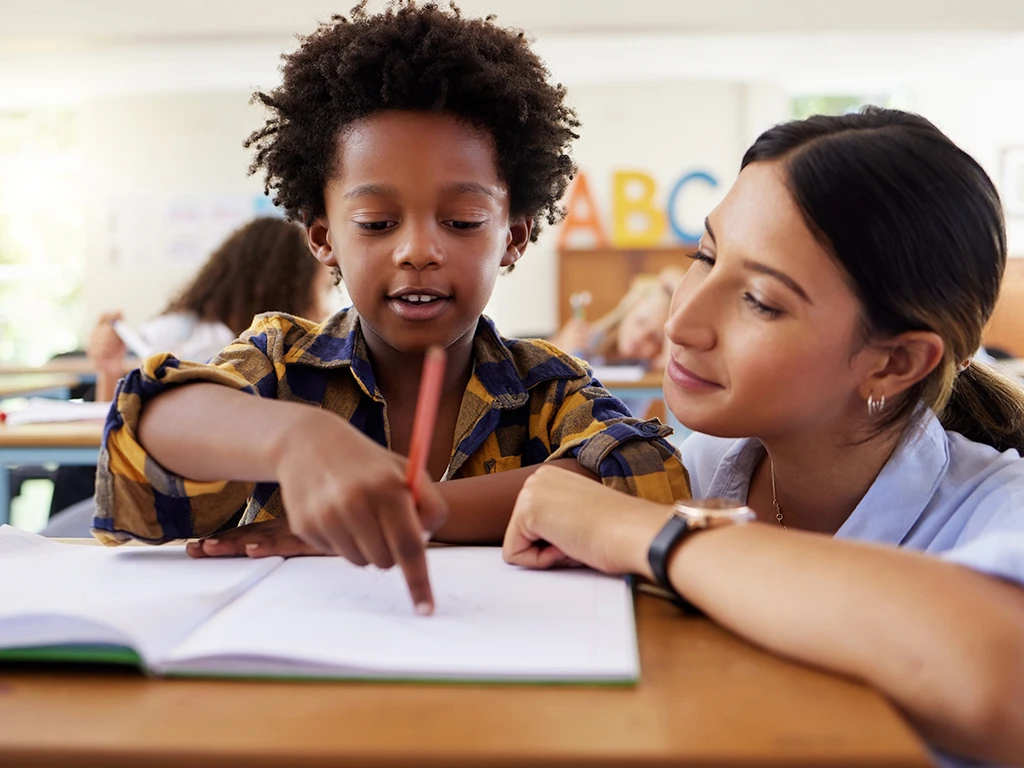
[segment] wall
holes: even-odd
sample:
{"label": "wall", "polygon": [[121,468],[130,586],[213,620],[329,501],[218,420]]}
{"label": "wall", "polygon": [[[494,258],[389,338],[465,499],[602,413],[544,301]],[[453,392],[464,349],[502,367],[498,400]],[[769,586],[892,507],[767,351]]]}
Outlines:
{"label": "wall", "polygon": [[[685,173],[698,169],[708,171],[721,182],[717,190],[695,185],[682,195],[676,212],[687,228],[700,228],[700,222],[724,194],[736,174],[743,151],[759,131],[787,117],[788,97],[779,89],[767,86],[690,82],[599,85],[578,85],[570,88],[571,100],[583,124],[573,153],[578,165],[586,174],[602,218],[609,229],[612,172],[618,170],[637,170],[649,173],[657,182],[656,202],[663,210],[672,185]],[[488,311],[507,335],[543,333],[557,326],[555,287],[557,229],[548,228],[511,274],[499,280]]]}
{"label": "wall", "polygon": [[[163,95],[94,100],[83,107],[82,135],[87,167],[87,265],[84,292],[87,319],[110,307],[123,307],[130,322],[139,323],[158,313],[219,237],[229,231],[235,219],[252,215],[252,202],[262,194],[262,180],[246,176],[249,155],[241,141],[263,121],[261,110],[248,103],[250,91],[233,90],[217,93]],[[658,182],[657,201],[663,208],[671,185],[684,173],[697,169],[707,170],[721,181],[718,190],[695,187],[681,198],[678,212],[689,228],[696,227],[732,181],[744,148],[760,130],[785,117],[788,102],[783,91],[769,87],[690,82],[578,86],[571,90],[571,100],[584,124],[573,155],[588,177],[603,218],[608,221],[612,171],[632,169],[650,173]],[[513,273],[500,279],[488,310],[505,334],[544,333],[556,326],[555,286],[557,229],[547,228]]]}
{"label": "wall", "polygon": [[249,158],[241,142],[260,122],[259,110],[248,105],[249,93],[235,92],[139,97],[94,101],[82,107],[82,138],[86,169],[86,275],[83,294],[88,319],[109,307],[123,308],[130,323],[139,323],[159,313],[171,295],[193,272],[213,244],[234,226],[235,219],[250,216],[252,200],[263,192],[260,179],[246,177]]}

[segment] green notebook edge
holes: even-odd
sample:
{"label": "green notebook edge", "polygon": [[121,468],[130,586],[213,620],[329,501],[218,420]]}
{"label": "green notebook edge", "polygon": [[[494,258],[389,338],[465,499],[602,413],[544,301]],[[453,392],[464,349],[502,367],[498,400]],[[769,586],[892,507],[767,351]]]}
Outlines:
{"label": "green notebook edge", "polygon": [[43,662],[115,664],[142,668],[142,658],[130,648],[123,646],[96,644],[66,644],[56,645],[0,649],[0,662]]}

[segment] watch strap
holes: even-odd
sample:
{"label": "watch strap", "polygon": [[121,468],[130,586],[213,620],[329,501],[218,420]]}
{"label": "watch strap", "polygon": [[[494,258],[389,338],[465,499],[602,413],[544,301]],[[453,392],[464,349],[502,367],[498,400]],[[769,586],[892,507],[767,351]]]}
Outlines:
{"label": "watch strap", "polygon": [[697,609],[678,592],[672,584],[668,572],[668,563],[673,552],[693,530],[689,526],[687,520],[680,515],[672,514],[650,544],[648,551],[648,563],[659,586],[673,596],[673,601],[687,613],[700,613]]}

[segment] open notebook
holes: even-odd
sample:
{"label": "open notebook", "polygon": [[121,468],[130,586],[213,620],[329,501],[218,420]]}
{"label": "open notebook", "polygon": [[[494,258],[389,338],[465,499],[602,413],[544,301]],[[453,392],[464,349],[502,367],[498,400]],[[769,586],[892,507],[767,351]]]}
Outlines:
{"label": "open notebook", "polygon": [[506,565],[497,548],[441,548],[427,552],[437,611],[430,618],[415,615],[400,571],[355,567],[342,558],[189,559],[181,546],[110,548],[61,544],[5,526],[0,527],[0,583],[6,584],[0,606],[0,659],[100,661],[137,664],[151,674],[311,678],[348,678],[634,683],[640,674],[631,593],[626,581],[583,570],[533,572]]}

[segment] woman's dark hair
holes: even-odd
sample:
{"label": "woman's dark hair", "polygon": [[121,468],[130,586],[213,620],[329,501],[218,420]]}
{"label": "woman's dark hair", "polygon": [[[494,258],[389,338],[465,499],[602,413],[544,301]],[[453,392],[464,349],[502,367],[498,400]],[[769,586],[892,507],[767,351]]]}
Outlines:
{"label": "woman's dark hair", "polygon": [[1012,447],[1024,453],[1024,389],[977,361],[960,370],[980,346],[982,331],[994,308],[1007,259],[1005,225],[998,193],[982,167],[925,118],[901,111],[868,106],[859,113],[840,116],[818,116],[778,125],[762,134],[744,155],[742,166],[761,161],[781,161],[787,174],[789,189],[811,230],[841,266],[863,307],[864,340],[887,338],[908,331],[931,331],[941,336],[946,351],[939,365],[879,417],[878,432],[909,423],[921,401],[933,408],[946,428],[1002,450]]}
{"label": "woman's dark hair", "polygon": [[313,285],[322,268],[309,251],[304,231],[297,225],[278,218],[264,217],[252,221],[233,232],[213,253],[194,278],[167,306],[163,313],[182,312],[196,314],[201,320],[222,323],[238,335],[249,327],[255,315],[269,311],[279,311],[302,316],[311,309],[313,301]]}
{"label": "woman's dark hair", "polygon": [[337,166],[338,139],[353,122],[384,110],[422,111],[451,114],[491,134],[495,143],[499,173],[509,189],[511,215],[534,217],[534,241],[543,220],[555,225],[565,214],[559,203],[575,169],[568,150],[579,123],[573,110],[564,103],[565,88],[550,83],[548,70],[530,49],[524,33],[497,26],[492,19],[463,19],[454,4],[449,12],[430,2],[421,6],[410,0],[391,4],[384,13],[368,14],[365,1],[351,11],[349,19],[338,15],[304,38],[296,51],[283,57],[283,81],[277,89],[253,95],[272,112],[264,127],[254,132],[244,145],[256,149],[250,172],[263,171],[266,190],[291,218],[308,225],[325,212],[323,190]]}

